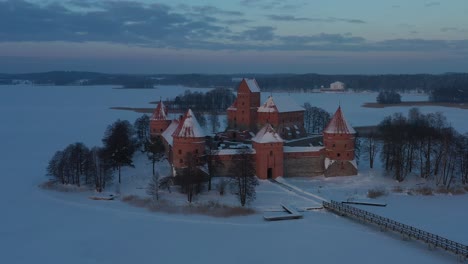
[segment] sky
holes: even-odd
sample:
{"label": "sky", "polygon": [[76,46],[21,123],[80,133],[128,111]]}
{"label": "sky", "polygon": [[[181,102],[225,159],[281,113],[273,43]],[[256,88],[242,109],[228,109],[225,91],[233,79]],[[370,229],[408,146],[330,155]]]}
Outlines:
{"label": "sky", "polygon": [[36,72],[60,70],[95,71],[113,73],[311,73],[334,74],[436,73],[455,72],[468,72],[468,0],[429,1],[425,0],[390,0],[386,1],[366,0],[231,0],[227,1],[213,0],[121,0],[0,0],[0,72],[7,73]]}

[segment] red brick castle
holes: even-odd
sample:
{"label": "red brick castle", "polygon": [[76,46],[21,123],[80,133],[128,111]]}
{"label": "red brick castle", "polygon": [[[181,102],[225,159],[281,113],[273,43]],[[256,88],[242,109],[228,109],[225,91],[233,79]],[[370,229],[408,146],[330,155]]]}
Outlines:
{"label": "red brick castle", "polygon": [[230,164],[239,154],[238,148],[251,148],[250,154],[256,170],[256,175],[261,179],[275,178],[281,176],[288,177],[311,176],[336,176],[357,175],[357,169],[354,152],[355,130],[346,122],[340,106],[323,132],[323,145],[318,136],[308,136],[304,128],[304,109],[288,97],[270,97],[261,106],[260,101],[260,89],[255,79],[243,79],[238,87],[237,98],[227,110],[228,127],[221,137],[216,154],[208,153],[206,146],[206,135],[190,109],[180,118],[176,120],[169,120],[166,106],[160,100],[150,120],[151,137],[161,137],[165,146],[169,161],[176,171],[187,165],[187,153],[197,157],[202,157],[206,155],[215,155],[224,165],[217,170],[217,176],[229,176],[233,173],[228,169]]}

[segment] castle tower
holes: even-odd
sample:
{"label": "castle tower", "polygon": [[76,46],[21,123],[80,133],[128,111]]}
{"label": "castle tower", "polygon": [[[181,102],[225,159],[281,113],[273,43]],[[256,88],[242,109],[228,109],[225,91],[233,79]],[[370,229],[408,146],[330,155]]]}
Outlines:
{"label": "castle tower", "polygon": [[323,132],[323,139],[326,153],[325,168],[325,176],[336,176],[357,175],[357,167],[355,161],[355,131],[347,122],[342,112],[341,107],[338,108],[331,120]]}
{"label": "castle tower", "polygon": [[253,147],[257,153],[255,155],[256,159],[256,174],[258,178],[263,179],[276,178],[283,175],[283,140],[270,124],[266,124],[256,135],[252,140],[253,142]]}
{"label": "castle tower", "polygon": [[172,135],[173,139],[173,165],[176,169],[185,167],[186,165],[188,154],[190,154],[199,159],[204,153],[205,147],[205,134],[203,130],[196,119],[191,109],[189,109],[180,121],[177,127]]}
{"label": "castle tower", "polygon": [[232,129],[241,130],[256,130],[257,113],[257,109],[260,105],[260,89],[255,79],[248,79],[244,78],[239,85],[237,93],[237,97],[233,104],[227,109],[228,115],[228,128]]}
{"label": "castle tower", "polygon": [[158,137],[159,136],[167,129],[171,122],[167,115],[168,112],[167,108],[162,101],[163,100],[160,100],[150,119],[150,134],[152,138]]}

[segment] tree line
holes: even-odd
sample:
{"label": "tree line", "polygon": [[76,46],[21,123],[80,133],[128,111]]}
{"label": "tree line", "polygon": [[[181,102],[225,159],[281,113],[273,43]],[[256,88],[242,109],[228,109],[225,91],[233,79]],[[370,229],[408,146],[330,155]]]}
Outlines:
{"label": "tree line", "polygon": [[173,107],[181,109],[186,109],[190,108],[194,111],[203,112],[225,112],[228,107],[231,106],[235,99],[236,98],[232,90],[223,88],[216,88],[212,90],[205,93],[201,92],[193,92],[187,89],[182,95],[176,96],[173,102]]}
{"label": "tree line", "polygon": [[401,96],[398,92],[394,91],[380,91],[377,97],[376,98],[377,103],[382,104],[397,104],[401,103]]}
{"label": "tree line", "polygon": [[403,181],[410,175],[416,175],[422,178],[435,180],[437,185],[442,185],[449,188],[456,180],[463,184],[468,184],[468,134],[460,134],[448,123],[445,116],[440,112],[425,114],[421,113],[418,108],[411,108],[407,117],[400,113],[397,113],[387,117],[379,124],[377,133],[371,134],[362,140],[362,151],[369,161],[372,169],[374,160],[379,151],[381,160],[386,172],[398,181]]}
{"label": "tree line", "polygon": [[[57,151],[49,161],[46,171],[51,180],[59,184],[67,185],[86,186],[94,188],[98,192],[102,192],[113,182],[116,175],[119,186],[122,180],[121,168],[127,166],[133,167],[133,160],[135,152],[145,153],[152,165],[152,173],[146,189],[148,194],[156,201],[160,199],[160,190],[165,189],[171,193],[171,186],[175,184],[179,186],[180,192],[187,195],[187,201],[191,203],[194,197],[206,190],[212,190],[212,179],[223,164],[219,159],[217,145],[211,138],[207,141],[206,153],[202,154],[187,153],[184,159],[185,165],[175,176],[169,175],[160,175],[156,168],[155,164],[165,158],[164,146],[160,137],[150,138],[149,118],[146,114],[136,119],[133,125],[125,120],[118,120],[108,126],[102,139],[103,146],[97,146],[90,148],[80,142],[70,144],[62,150]],[[236,157],[230,170],[234,172],[242,169],[227,181],[221,180],[218,184],[218,190],[222,196],[228,184],[233,194],[237,196],[242,207],[255,199],[255,186],[258,185],[252,160],[251,149],[241,149]],[[207,173],[199,169],[206,165]]]}
{"label": "tree line", "polygon": [[320,134],[325,128],[328,124],[331,119],[332,115],[323,109],[321,108],[312,106],[311,104],[307,102],[303,106],[305,110],[304,115],[304,127],[305,129],[308,134]]}
{"label": "tree line", "polygon": [[445,86],[432,90],[430,94],[429,100],[434,102],[438,102],[461,103],[467,103],[468,101],[468,84],[458,83],[460,84],[454,84],[449,86]]}
{"label": "tree line", "polygon": [[47,167],[47,176],[51,176],[52,180],[62,184],[81,186],[93,186],[97,192],[102,192],[114,178],[114,173],[117,173],[119,185],[121,182],[121,168],[125,166],[133,166],[133,155],[138,149],[148,153],[148,157],[153,163],[153,174],[155,162],[161,158],[161,154],[164,150],[161,141],[149,141],[149,117],[144,116],[137,119],[134,125],[125,120],[118,120],[108,126],[102,139],[103,146],[96,146],[89,148],[83,143],[79,142],[71,144],[66,147],[62,150],[57,151],[50,160]]}
{"label": "tree line", "polygon": [[273,91],[283,90],[292,91],[306,91],[326,86],[333,82],[338,81],[344,82],[348,88],[355,90],[390,91],[390,90],[405,91],[419,90],[426,93],[436,89],[444,89],[451,86],[468,87],[468,73],[450,73],[434,75],[430,74],[391,74],[369,75],[350,75],[342,74],[328,75],[311,73],[307,74],[212,74],[159,74],[149,75],[115,74],[107,74],[88,72],[58,71],[54,72],[19,74],[0,74],[0,84],[11,84],[14,79],[30,80],[38,84],[43,83],[61,85],[76,85],[79,81],[83,85],[120,85],[131,88],[151,88],[157,85],[182,85],[190,87],[205,87],[210,88],[214,87],[235,88],[238,84],[233,82],[233,78],[256,78],[263,91]]}

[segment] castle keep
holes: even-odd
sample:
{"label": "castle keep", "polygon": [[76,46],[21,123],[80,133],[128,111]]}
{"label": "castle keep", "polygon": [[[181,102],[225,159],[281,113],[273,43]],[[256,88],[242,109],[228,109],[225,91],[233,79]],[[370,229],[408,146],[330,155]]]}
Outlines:
{"label": "castle keep", "polygon": [[355,130],[347,123],[340,106],[322,133],[322,138],[318,135],[308,136],[304,128],[304,109],[288,97],[269,97],[264,103],[260,105],[260,89],[255,79],[243,79],[238,87],[236,100],[227,110],[228,127],[226,131],[217,136],[217,151],[211,152],[207,146],[207,137],[190,109],[180,118],[176,120],[169,120],[166,106],[160,100],[150,120],[150,131],[152,137],[160,137],[164,143],[169,161],[176,171],[187,166],[187,156],[194,156],[201,166],[206,155],[214,155],[223,165],[219,165],[215,176],[233,176],[233,171],[228,169],[235,158],[240,153],[239,149],[247,148],[255,167],[257,177],[261,179],[275,178],[280,176],[287,177],[315,176],[324,175],[328,177],[354,175],[358,174],[354,151]]}

